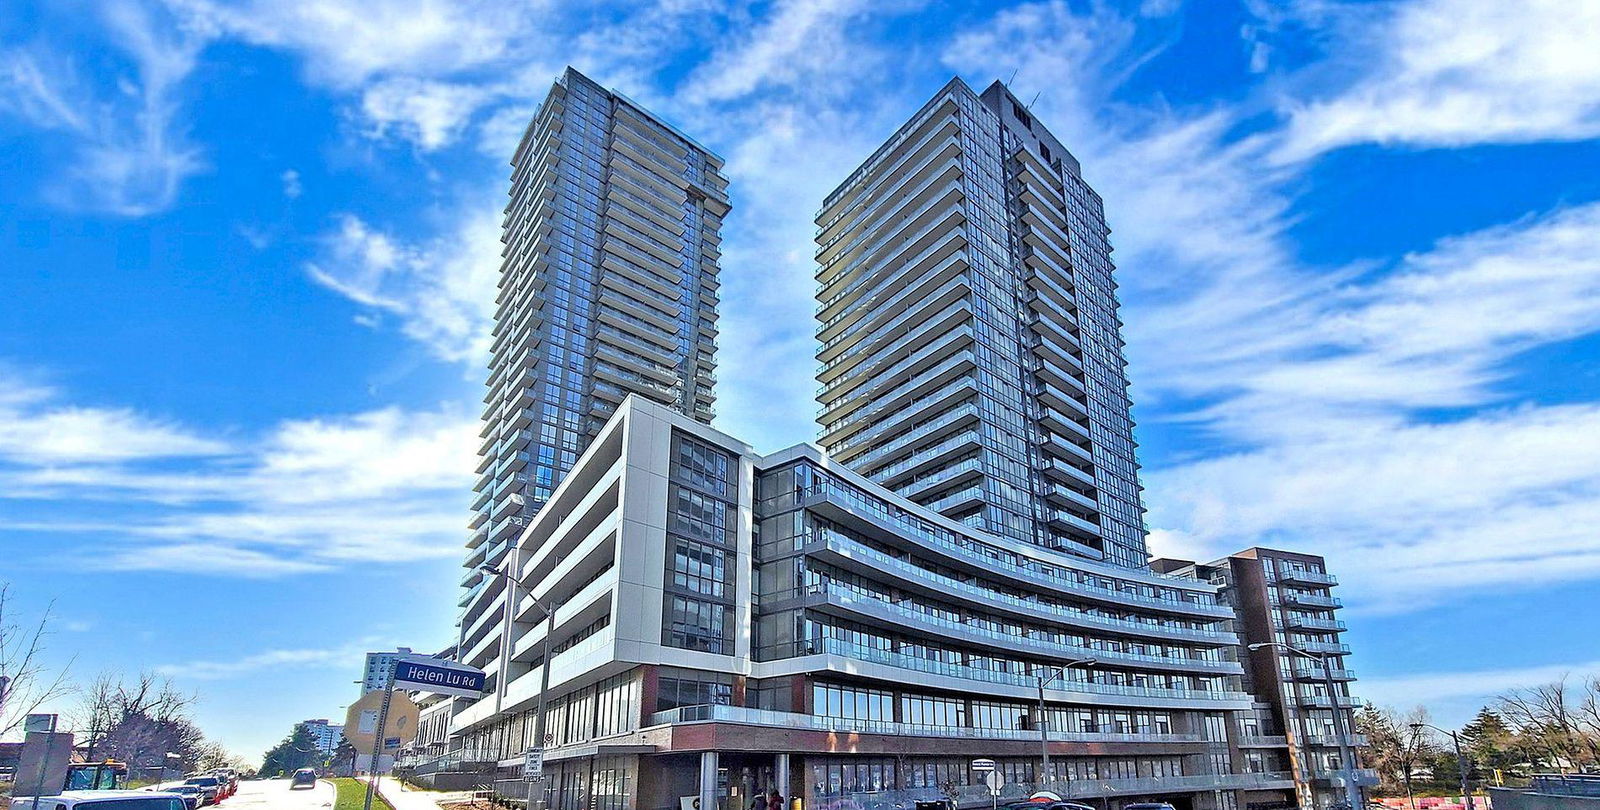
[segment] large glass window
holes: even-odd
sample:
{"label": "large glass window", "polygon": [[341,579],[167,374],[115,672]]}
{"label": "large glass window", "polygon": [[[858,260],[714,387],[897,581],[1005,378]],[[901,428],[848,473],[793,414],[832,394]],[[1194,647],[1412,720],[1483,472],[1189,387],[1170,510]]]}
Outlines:
{"label": "large glass window", "polygon": [[657,712],[685,706],[708,705],[732,705],[732,674],[664,667],[658,671]]}

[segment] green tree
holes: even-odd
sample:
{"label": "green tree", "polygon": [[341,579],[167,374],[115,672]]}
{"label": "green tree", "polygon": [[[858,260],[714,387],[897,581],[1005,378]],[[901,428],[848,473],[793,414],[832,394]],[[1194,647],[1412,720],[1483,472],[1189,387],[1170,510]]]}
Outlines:
{"label": "green tree", "polygon": [[[1507,770],[1526,759],[1515,731],[1507,724],[1502,716],[1488,707],[1483,707],[1472,721],[1463,726],[1460,732],[1464,751],[1475,767],[1481,771]],[[1481,773],[1479,779],[1492,780],[1492,774]]]}
{"label": "green tree", "polygon": [[292,733],[266,753],[259,775],[263,777],[270,777],[286,774],[307,767],[311,767],[322,764],[322,753],[314,737],[304,723],[297,723],[293,728]]}

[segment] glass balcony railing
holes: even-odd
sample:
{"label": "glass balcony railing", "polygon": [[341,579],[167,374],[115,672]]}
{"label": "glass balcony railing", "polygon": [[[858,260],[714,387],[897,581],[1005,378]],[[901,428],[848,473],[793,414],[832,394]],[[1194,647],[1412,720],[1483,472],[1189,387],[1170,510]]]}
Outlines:
{"label": "glass balcony railing", "polygon": [[[654,713],[650,719],[650,725],[660,725],[705,722],[727,722],[784,728],[805,728],[825,731],[967,739],[1040,740],[1040,731],[1036,729],[982,728],[903,723],[887,721],[809,715],[801,713],[766,710],[728,705],[700,704]],[[1186,734],[1051,731],[1047,732],[1050,740],[1068,742],[1169,743],[1201,742],[1201,735]]]}
{"label": "glass balcony railing", "polygon": [[[830,654],[854,660],[875,663],[915,672],[980,682],[994,683],[1036,689],[1039,681],[1034,676],[936,660],[900,652],[846,642],[832,637],[798,644],[792,652],[798,655]],[[1228,690],[1209,690],[1159,687],[1075,681],[1068,681],[1047,689],[1062,694],[1087,694],[1136,698],[1212,702],[1248,702],[1253,698],[1247,693]]]}

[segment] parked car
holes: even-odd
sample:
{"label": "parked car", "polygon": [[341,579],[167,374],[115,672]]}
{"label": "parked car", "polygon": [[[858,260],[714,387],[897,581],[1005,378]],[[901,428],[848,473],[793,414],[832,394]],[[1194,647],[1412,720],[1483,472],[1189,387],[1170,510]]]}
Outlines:
{"label": "parked car", "polygon": [[12,799],[11,810],[189,810],[186,799],[180,794],[166,791],[102,790],[83,790],[79,791],[67,791],[55,796]]}
{"label": "parked car", "polygon": [[209,776],[187,778],[185,784],[199,787],[206,795],[211,804],[220,803],[224,797],[223,793],[224,787],[221,781],[215,777]]}
{"label": "parked car", "polygon": [[1144,802],[1124,805],[1123,810],[1176,810],[1172,804],[1163,802]]}
{"label": "parked car", "polygon": [[1090,806],[1080,803],[1062,800],[1035,800],[1011,802],[1002,806],[1008,810],[1096,810]]}
{"label": "parked car", "polygon": [[291,789],[295,789],[301,787],[314,787],[317,780],[317,774],[312,768],[303,768],[296,771],[291,778]]}
{"label": "parked car", "polygon": [[190,810],[196,810],[211,803],[206,800],[204,791],[198,786],[194,785],[184,784],[163,791],[183,795]]}

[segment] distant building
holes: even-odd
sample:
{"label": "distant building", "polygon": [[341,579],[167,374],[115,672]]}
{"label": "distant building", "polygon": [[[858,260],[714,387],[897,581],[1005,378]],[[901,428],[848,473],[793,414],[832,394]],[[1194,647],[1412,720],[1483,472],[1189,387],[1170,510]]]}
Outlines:
{"label": "distant building", "polygon": [[410,647],[398,647],[396,651],[390,652],[367,652],[365,660],[365,666],[363,672],[362,695],[385,688],[392,666],[398,658],[415,655]]}
{"label": "distant building", "polygon": [[[1351,648],[1340,639],[1347,626],[1335,616],[1342,603],[1329,590],[1339,584],[1320,556],[1263,548],[1249,548],[1208,564],[1166,559],[1153,560],[1152,568],[1158,572],[1194,577],[1220,587],[1218,598],[1235,609],[1235,627],[1241,642],[1235,656],[1246,664],[1244,686],[1257,701],[1253,712],[1239,715],[1241,748],[1247,772],[1284,771],[1294,774],[1297,805],[1303,808],[1321,808],[1343,801],[1345,770],[1340,751],[1340,733],[1349,733],[1349,742],[1358,752],[1368,741],[1354,732],[1354,709],[1361,704],[1350,692],[1356,674],[1345,664]],[[1377,784],[1376,772],[1358,768],[1354,779],[1360,788]],[[1250,645],[1277,642],[1287,646],[1249,650]],[[1328,661],[1326,673],[1318,658]]]}
{"label": "distant building", "polygon": [[325,754],[329,754],[336,750],[342,735],[343,725],[330,723],[329,719],[313,719],[304,721],[302,725],[309,731],[316,742],[317,748]]}

